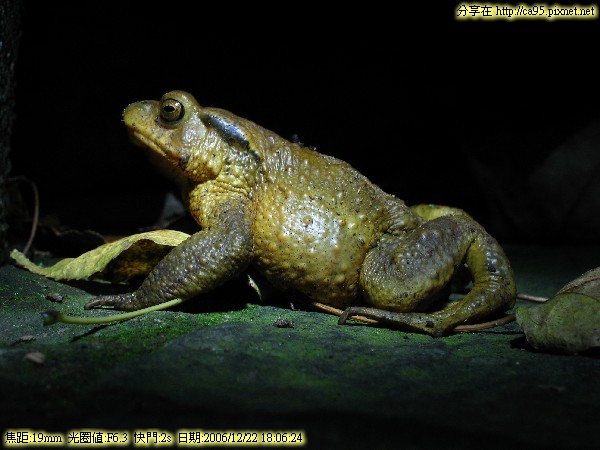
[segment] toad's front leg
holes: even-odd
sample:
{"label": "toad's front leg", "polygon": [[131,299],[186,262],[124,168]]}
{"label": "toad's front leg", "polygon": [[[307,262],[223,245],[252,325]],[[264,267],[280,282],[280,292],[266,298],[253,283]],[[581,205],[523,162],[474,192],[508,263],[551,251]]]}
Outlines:
{"label": "toad's front leg", "polygon": [[252,254],[252,238],[248,219],[244,208],[239,204],[228,202],[222,205],[210,227],[196,233],[171,251],[151,272],[136,292],[118,295],[100,296],[85,305],[85,310],[100,306],[111,306],[118,310],[133,311],[166,302],[178,298],[187,299],[201,293],[210,291],[242,272],[250,262]]}

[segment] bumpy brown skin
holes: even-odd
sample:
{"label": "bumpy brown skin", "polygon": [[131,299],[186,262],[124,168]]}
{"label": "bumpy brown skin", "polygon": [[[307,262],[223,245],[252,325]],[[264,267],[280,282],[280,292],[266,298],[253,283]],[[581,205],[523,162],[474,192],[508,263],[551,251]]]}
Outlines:
{"label": "bumpy brown skin", "polygon": [[[298,291],[317,301],[344,308],[354,305],[361,296],[374,308],[349,308],[341,319],[342,324],[349,314],[360,313],[403,328],[440,336],[459,324],[475,321],[495,312],[506,310],[514,304],[515,284],[509,262],[498,244],[478,223],[458,209],[428,205],[409,208],[400,200],[384,192],[346,163],[291,142],[247,120],[220,109],[201,107],[190,94],[180,91],[166,93],[160,101],[143,101],[129,105],[123,113],[124,121],[135,142],[150,149],[169,169],[184,187],[191,213],[201,227],[200,231],[169,253],[149,275],[137,292],[119,296],[102,296],[89,303],[86,308],[107,305],[123,310],[134,310],[179,298],[188,298],[210,290],[239,274],[251,265],[258,268],[276,287]],[[462,300],[449,303],[435,312],[426,312],[444,292],[460,265],[466,265],[473,278],[473,288]]]}

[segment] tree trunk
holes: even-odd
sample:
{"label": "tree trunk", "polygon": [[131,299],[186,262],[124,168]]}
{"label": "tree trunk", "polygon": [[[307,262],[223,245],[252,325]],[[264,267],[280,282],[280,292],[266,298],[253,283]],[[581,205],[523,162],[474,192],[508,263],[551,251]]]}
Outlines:
{"label": "tree trunk", "polygon": [[0,7],[0,265],[7,260],[7,193],[6,184],[10,168],[9,157],[10,142],[15,115],[15,66],[19,40],[21,33],[21,20],[22,0],[0,0]]}

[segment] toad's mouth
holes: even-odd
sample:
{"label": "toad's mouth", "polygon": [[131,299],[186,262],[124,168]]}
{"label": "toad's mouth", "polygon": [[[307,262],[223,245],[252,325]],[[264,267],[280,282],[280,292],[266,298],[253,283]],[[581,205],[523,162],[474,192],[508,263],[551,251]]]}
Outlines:
{"label": "toad's mouth", "polygon": [[171,149],[160,145],[154,140],[138,131],[134,130],[130,130],[129,134],[131,139],[134,144],[139,146],[148,148],[157,155],[173,161],[177,161],[179,159],[178,154]]}

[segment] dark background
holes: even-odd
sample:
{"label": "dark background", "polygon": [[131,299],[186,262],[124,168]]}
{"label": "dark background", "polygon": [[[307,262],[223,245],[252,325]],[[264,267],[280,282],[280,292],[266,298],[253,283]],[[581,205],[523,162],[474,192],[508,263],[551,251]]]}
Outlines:
{"label": "dark background", "polygon": [[[349,162],[382,188],[411,204],[425,202],[448,204],[466,209],[503,242],[598,242],[597,197],[599,183],[599,117],[598,22],[454,22],[455,5],[445,2],[424,2],[396,10],[359,5],[329,12],[290,5],[284,9],[241,9],[233,4],[175,3],[100,2],[96,3],[26,2],[23,20],[24,28],[17,70],[17,120],[12,153],[13,174],[30,176],[39,186],[42,216],[55,215],[63,225],[109,233],[130,233],[155,222],[162,208],[164,193],[173,188],[128,140],[120,115],[126,104],[143,99],[159,99],[167,90],[182,89],[191,92],[202,105],[222,107],[289,138],[296,133],[302,142]],[[583,143],[573,150],[572,140],[584,134]]]}

